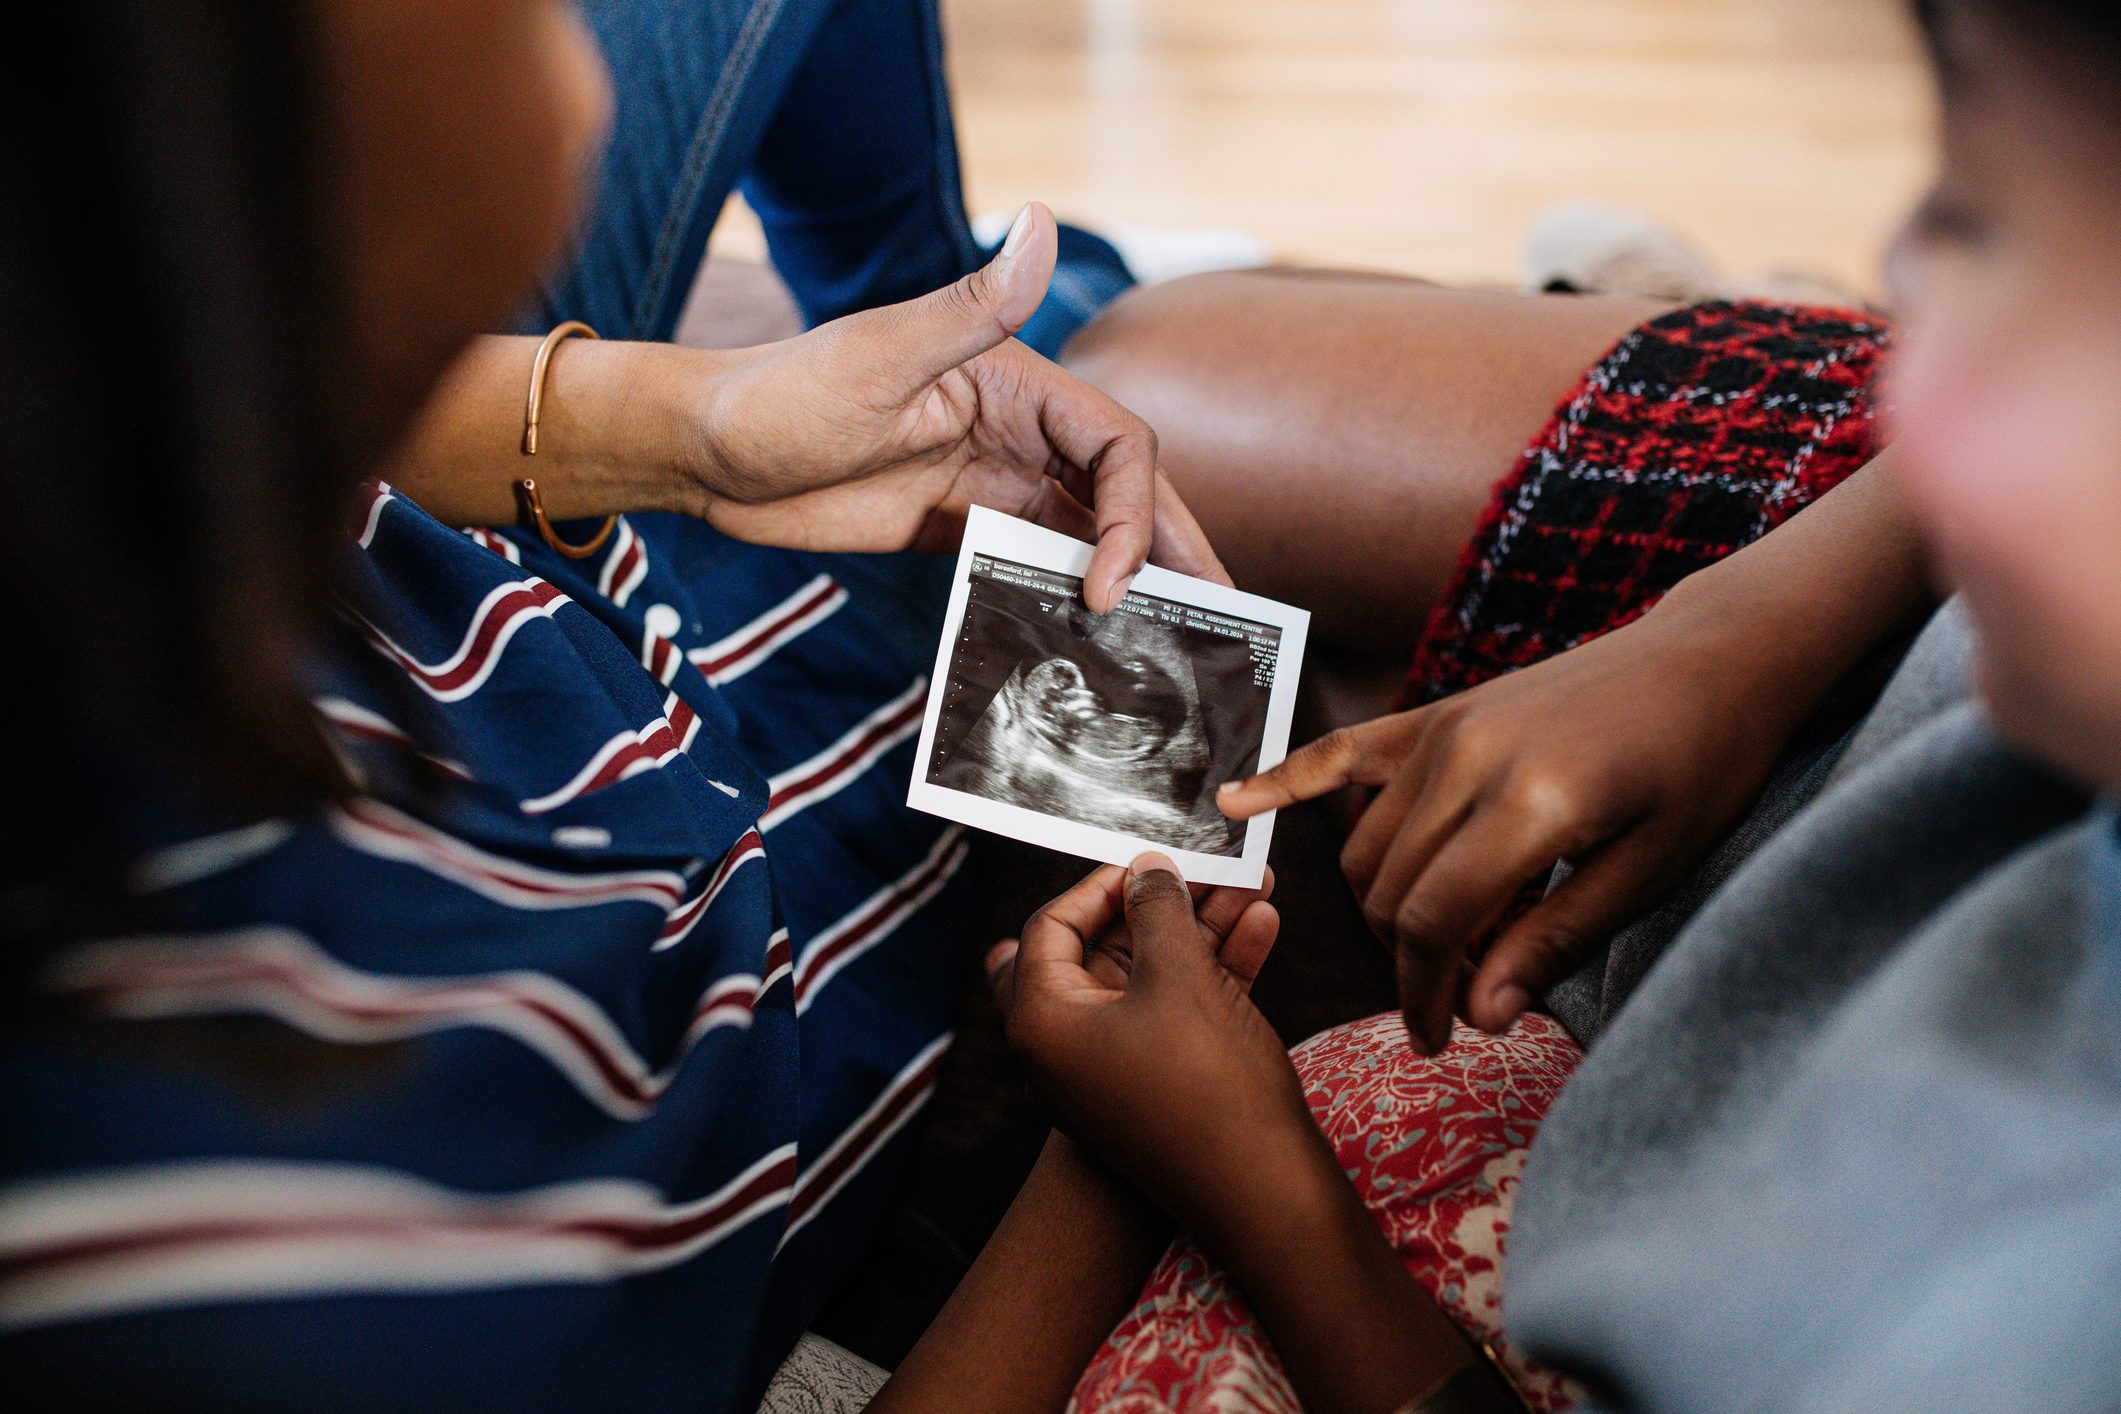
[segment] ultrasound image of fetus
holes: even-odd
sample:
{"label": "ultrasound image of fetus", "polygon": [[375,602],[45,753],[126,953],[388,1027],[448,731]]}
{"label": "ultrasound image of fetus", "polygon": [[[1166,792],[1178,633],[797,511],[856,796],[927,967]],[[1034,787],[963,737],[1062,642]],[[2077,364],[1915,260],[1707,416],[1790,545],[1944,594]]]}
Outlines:
{"label": "ultrasound image of fetus", "polygon": [[1077,603],[1048,604],[1026,629],[1035,639],[962,740],[932,777],[935,783],[1172,847],[1231,856],[1241,851],[1244,827],[1227,820],[1213,804],[1212,757],[1207,721],[1182,629],[1130,612],[1097,617]]}

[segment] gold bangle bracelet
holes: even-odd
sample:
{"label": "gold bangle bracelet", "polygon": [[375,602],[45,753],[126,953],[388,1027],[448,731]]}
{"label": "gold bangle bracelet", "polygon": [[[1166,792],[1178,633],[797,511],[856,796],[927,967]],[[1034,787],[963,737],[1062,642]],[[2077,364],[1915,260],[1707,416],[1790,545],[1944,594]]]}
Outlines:
{"label": "gold bangle bracelet", "polygon": [[[556,326],[545,336],[534,357],[527,396],[522,454],[536,456],[544,384],[553,352],[562,341],[577,335],[595,340],[600,337],[589,325],[572,319]],[[521,516],[551,550],[570,558],[585,558],[604,546],[616,527],[618,518],[614,513],[588,541],[577,544],[560,539],[548,519],[535,480],[525,477],[516,482],[515,490]]]}

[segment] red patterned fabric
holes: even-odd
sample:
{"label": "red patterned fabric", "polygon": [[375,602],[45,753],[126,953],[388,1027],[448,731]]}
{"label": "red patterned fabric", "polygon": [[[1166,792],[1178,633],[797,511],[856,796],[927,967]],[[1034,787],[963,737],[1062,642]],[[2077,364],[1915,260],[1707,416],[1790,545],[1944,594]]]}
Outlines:
{"label": "red patterned fabric", "polygon": [[[1566,1410],[1576,1396],[1559,1378],[1524,1362],[1508,1345],[1501,1325],[1500,1268],[1517,1185],[1536,1127],[1582,1055],[1575,1044],[1551,1018],[1530,1015],[1505,1037],[1491,1037],[1460,1025],[1443,1055],[1424,1059],[1410,1050],[1399,1014],[1389,1013],[1322,1033],[1291,1052],[1315,1116],[1374,1218],[1411,1272],[1463,1328],[1492,1345],[1509,1377],[1535,1411]],[[1134,1309],[1122,1320],[1078,1383],[1070,1408],[1102,1414],[1176,1414],[1180,1411],[1215,1411],[1219,1414],[1297,1414],[1301,1407],[1268,1340],[1243,1299],[1204,1252],[1181,1236],[1164,1256]]]}
{"label": "red patterned fabric", "polygon": [[1872,386],[1890,335],[1883,325],[1853,313],[1758,303],[1712,303],[1683,308],[1635,329],[1583,378],[1496,493],[1427,627],[1402,693],[1406,705],[1424,704],[1550,656],[1621,625],[1645,611],[1680,579],[1740,548],[1815,500],[1877,454]]}

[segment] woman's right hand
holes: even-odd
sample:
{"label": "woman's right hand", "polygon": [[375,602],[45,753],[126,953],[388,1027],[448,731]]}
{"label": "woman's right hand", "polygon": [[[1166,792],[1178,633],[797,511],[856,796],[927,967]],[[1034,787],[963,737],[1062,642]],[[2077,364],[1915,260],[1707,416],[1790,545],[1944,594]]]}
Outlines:
{"label": "woman's right hand", "polygon": [[[1416,1049],[1433,1054],[1448,1044],[1454,1008],[1491,1032],[1507,1029],[1537,997],[1680,883],[1752,807],[1792,732],[1817,700],[1820,685],[1787,666],[1787,645],[1762,641],[1727,604],[1682,602],[1676,595],[1642,619],[1591,642],[1428,707],[1338,730],[1303,747],[1274,769],[1223,789],[1218,803],[1238,820],[1349,786],[1382,787],[1346,843],[1341,863],[1374,930],[1396,953],[1402,1004]],[[1568,879],[1501,932],[1483,958],[1467,955],[1527,885],[1541,881],[1564,859],[1574,867]]]}

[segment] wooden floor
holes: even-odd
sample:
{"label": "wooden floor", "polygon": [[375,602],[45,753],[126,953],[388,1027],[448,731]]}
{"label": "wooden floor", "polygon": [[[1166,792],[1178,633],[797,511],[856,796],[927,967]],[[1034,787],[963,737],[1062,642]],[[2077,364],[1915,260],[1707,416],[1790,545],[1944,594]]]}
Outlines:
{"label": "wooden floor", "polygon": [[[1738,272],[1803,266],[1872,291],[1881,241],[1926,176],[1930,99],[1903,0],[943,0],[969,203],[974,212],[1011,208],[1033,195],[1084,224],[1233,225],[1257,235],[1285,259],[1405,270],[1449,281],[1512,281],[1524,228],[1552,200],[1587,196],[1636,207],[1676,223]],[[759,249],[755,229],[736,212],[716,248],[750,255]]]}

